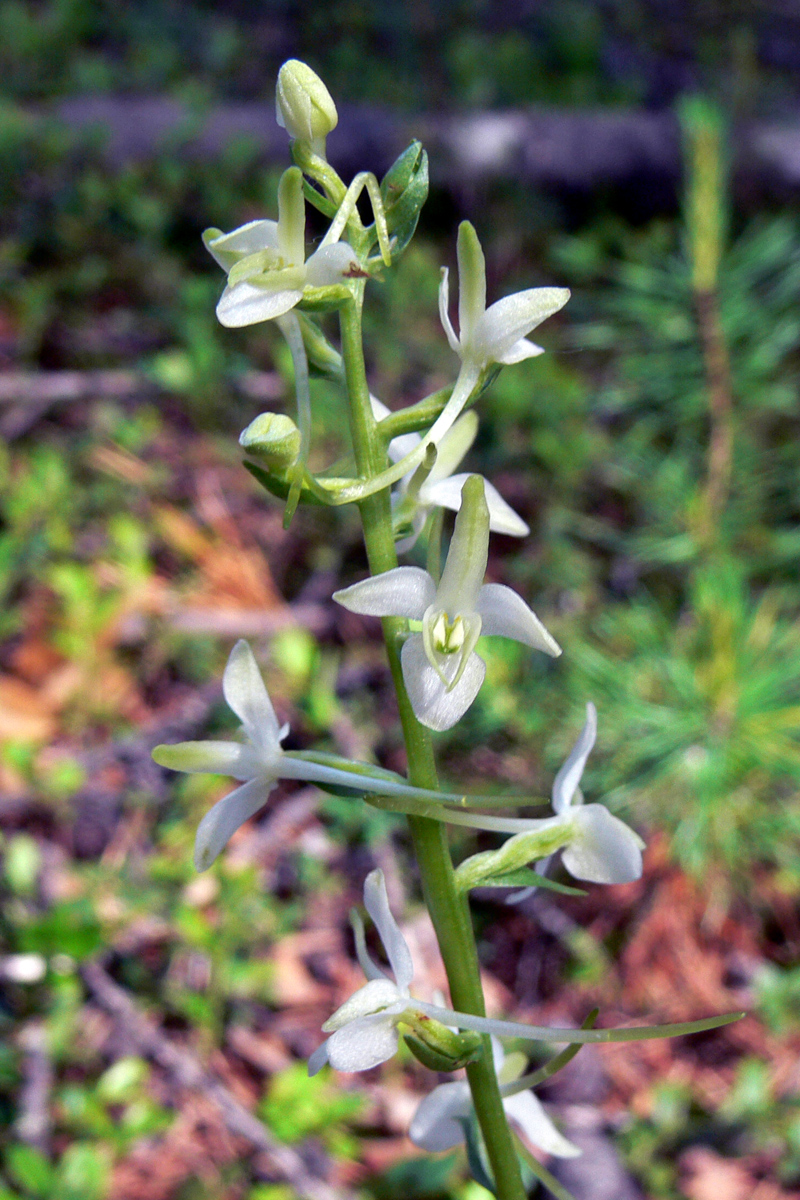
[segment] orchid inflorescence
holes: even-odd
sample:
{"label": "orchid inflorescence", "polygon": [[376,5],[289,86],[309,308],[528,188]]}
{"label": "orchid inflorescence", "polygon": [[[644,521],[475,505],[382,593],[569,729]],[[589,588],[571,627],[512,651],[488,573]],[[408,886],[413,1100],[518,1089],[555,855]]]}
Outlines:
{"label": "orchid inflorescence", "polygon": [[[334,506],[352,502],[360,507],[370,575],[335,592],[332,598],[351,612],[382,619],[408,755],[408,777],[325,752],[283,750],[288,726],[279,722],[251,648],[242,640],[233,647],[223,678],[224,697],[241,724],[241,740],[193,742],[155,748],[155,761],[174,770],[227,774],[240,785],[212,807],[196,830],[195,863],[208,869],[240,827],[265,804],[280,780],[300,780],[409,816],[416,861],[448,977],[453,1006],[412,996],[414,969],[408,946],[390,909],[383,874],[374,869],[364,883],[364,904],[381,938],[391,975],[368,954],[361,916],[353,914],[356,952],[367,981],[323,1025],[328,1037],[311,1057],[308,1070],[364,1071],[384,1063],[404,1043],[423,1065],[440,1072],[466,1069],[467,1079],[439,1084],[420,1105],[408,1131],[418,1147],[436,1152],[466,1142],[472,1175],[503,1200],[524,1200],[520,1161],[559,1196],[567,1195],[529,1149],[564,1158],[579,1151],[554,1125],[531,1088],[564,1065],[582,1044],[691,1033],[735,1018],[713,1018],[679,1026],[593,1029],[594,1013],[580,1030],[529,1025],[485,1016],[474,936],[466,915],[469,892],[476,887],[505,887],[512,903],[540,886],[572,891],[549,876],[555,857],[579,881],[622,884],[641,875],[643,841],[600,802],[584,803],[579,784],[597,732],[597,713],[589,702],[583,729],[552,785],[553,816],[514,818],[480,810],[541,803],[534,796],[472,797],[440,790],[428,731],[448,731],[475,701],[486,676],[486,664],[476,649],[482,636],[502,636],[555,658],[562,650],[525,600],[505,585],[485,581],[490,532],[525,537],[529,527],[479,473],[455,473],[479,430],[474,404],[500,368],[544,353],[527,336],[570,297],[566,288],[539,286],[487,304],[485,258],[473,225],[463,221],[458,231],[458,332],[450,319],[448,271],[442,270],[438,307],[446,338],[460,365],[452,386],[392,412],[369,392],[361,344],[361,316],[366,282],[400,255],[413,234],[427,193],[427,155],[415,141],[380,181],[363,171],[347,186],[326,159],[326,140],[338,121],[334,100],[309,66],[291,59],[278,74],[277,116],[290,137],[294,164],[281,176],[277,220],[255,219],[229,233],[208,229],[204,244],[228,278],[216,311],[222,324],[234,328],[274,320],[288,343],[294,366],[298,423],[283,413],[260,413],[240,436],[249,469],[268,491],[284,499],[286,524],[300,501]],[[353,467],[313,473],[308,467],[312,428],[309,366],[345,387],[353,445]],[[498,848],[471,855],[454,869],[443,833],[449,823],[510,835]],[[503,1051],[502,1038],[566,1045],[547,1065],[525,1075],[526,1056]],[[310,203],[331,223],[313,253],[306,254],[305,204]],[[397,564],[397,554],[412,551],[421,539],[427,543],[428,567]],[[342,349],[329,342],[318,317],[338,313]],[[448,551],[440,568],[444,509],[456,512]],[[374,219],[365,226],[356,202],[366,191]]]}

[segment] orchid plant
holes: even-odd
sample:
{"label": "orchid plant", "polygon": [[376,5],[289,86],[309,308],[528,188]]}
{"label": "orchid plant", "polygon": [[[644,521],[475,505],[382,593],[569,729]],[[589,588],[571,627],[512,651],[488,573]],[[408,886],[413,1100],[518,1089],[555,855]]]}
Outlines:
{"label": "orchid plant", "polygon": [[[436,1152],[466,1141],[472,1174],[501,1200],[525,1200],[522,1165],[562,1199],[566,1191],[529,1150],[564,1157],[578,1152],[554,1124],[530,1089],[562,1066],[584,1043],[670,1036],[712,1028],[737,1018],[734,1014],[673,1026],[596,1030],[593,1013],[581,1029],[557,1029],[487,1017],[468,899],[474,887],[545,887],[571,891],[546,873],[556,851],[573,878],[598,883],[625,883],[641,875],[643,842],[601,803],[585,803],[578,785],[597,730],[593,705],[577,742],[553,783],[551,817],[514,818],[480,810],[541,803],[530,795],[490,797],[446,793],[439,786],[430,732],[450,729],[477,698],[487,669],[476,648],[481,636],[504,636],[555,658],[562,650],[525,600],[505,585],[485,581],[491,531],[524,537],[528,526],[478,473],[454,474],[475,439],[479,419],[474,406],[499,369],[544,353],[527,335],[568,301],[566,288],[539,286],[487,303],[485,259],[474,226],[462,221],[457,240],[459,296],[457,333],[450,318],[448,270],[443,270],[438,304],[445,335],[460,364],[452,386],[391,412],[370,394],[362,344],[362,313],[367,283],[400,255],[413,235],[427,192],[427,155],[414,141],[380,181],[364,171],[347,186],[326,159],[326,139],[338,120],[333,99],[310,67],[293,59],[281,68],[277,88],[277,119],[290,136],[293,161],[279,183],[278,220],[256,219],[227,234],[211,228],[204,243],[228,278],[216,312],[223,325],[234,328],[275,320],[287,340],[294,363],[298,421],[278,412],[257,415],[240,437],[249,469],[270,493],[286,500],[285,523],[299,503],[359,506],[369,576],[334,593],[334,600],[352,612],[380,618],[409,763],[407,776],[321,752],[283,750],[288,727],[278,720],[251,648],[242,640],[234,646],[223,680],[224,698],[241,723],[243,740],[159,746],[155,761],[178,771],[225,773],[239,782],[199,823],[195,854],[197,869],[208,869],[240,826],[264,806],[278,780],[299,780],[407,815],[421,889],[435,930],[448,979],[451,1006],[412,995],[414,972],[410,950],[391,911],[381,871],[371,871],[364,884],[364,904],[381,937],[391,975],[368,954],[361,917],[353,915],[357,954],[367,982],[324,1023],[328,1037],[310,1059],[309,1070],[368,1071],[394,1055],[402,1038],[415,1056],[434,1072],[466,1070],[466,1078],[438,1085],[419,1107],[409,1133],[419,1147]],[[308,470],[312,420],[308,366],[342,385],[353,442],[350,474]],[[447,837],[449,823],[510,835],[497,846],[454,865]],[[525,1075],[525,1058],[503,1051],[504,1037],[566,1046],[546,1067]],[[305,244],[305,207],[308,202],[330,223],[311,255]],[[397,563],[421,539],[427,542],[428,568]],[[445,509],[456,513],[448,551],[440,568]],[[319,316],[338,315],[339,347],[329,340]],[[365,225],[356,203],[366,190],[373,221]]]}

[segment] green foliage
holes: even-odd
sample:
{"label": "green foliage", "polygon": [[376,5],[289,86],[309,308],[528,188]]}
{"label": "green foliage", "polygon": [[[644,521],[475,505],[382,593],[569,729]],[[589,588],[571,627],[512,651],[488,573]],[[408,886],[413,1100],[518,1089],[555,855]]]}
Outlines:
{"label": "green foliage", "polygon": [[321,1138],[326,1146],[340,1157],[354,1158],[358,1156],[358,1144],[345,1127],[363,1111],[365,1101],[362,1095],[341,1089],[326,1073],[309,1078],[306,1063],[297,1063],[274,1076],[267,1094],[260,1106],[260,1115],[272,1131],[280,1140],[291,1144],[312,1136]]}

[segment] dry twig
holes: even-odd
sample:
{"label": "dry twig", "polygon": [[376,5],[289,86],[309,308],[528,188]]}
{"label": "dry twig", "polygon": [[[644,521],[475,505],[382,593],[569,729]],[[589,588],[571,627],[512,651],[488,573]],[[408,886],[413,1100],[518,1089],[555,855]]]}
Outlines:
{"label": "dry twig", "polygon": [[126,1037],[135,1043],[141,1053],[159,1064],[180,1086],[200,1092],[217,1104],[229,1133],[246,1139],[256,1149],[265,1155],[273,1166],[301,1196],[314,1200],[345,1200],[344,1195],[325,1181],[311,1174],[300,1155],[293,1149],[278,1142],[263,1123],[243,1106],[222,1083],[202,1067],[190,1052],[180,1049],[164,1036],[121,987],[117,985],[99,963],[89,961],[80,969],[84,981],[101,1007],[124,1025]]}

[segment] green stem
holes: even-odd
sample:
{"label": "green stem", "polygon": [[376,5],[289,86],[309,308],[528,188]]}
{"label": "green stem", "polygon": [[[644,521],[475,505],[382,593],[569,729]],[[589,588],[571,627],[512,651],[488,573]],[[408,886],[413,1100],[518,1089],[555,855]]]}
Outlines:
{"label": "green stem", "polygon": [[[445,826],[428,818],[409,816],[409,825],[425,898],[445,965],[453,1006],[460,1011],[484,1017],[485,1011],[476,944],[466,897],[458,894]],[[350,407],[350,419],[357,469],[364,480],[377,476],[387,467],[385,445],[372,412],[364,363],[361,325],[362,283],[353,300],[339,311],[345,374]],[[473,1101],[493,1171],[499,1200],[526,1200],[517,1154],[504,1112],[499,1085],[494,1068],[489,1037],[484,1037],[484,1055],[466,1068]],[[399,649],[401,635],[407,632],[407,622],[398,618],[384,618],[383,629],[407,752],[409,780],[414,786],[435,789],[439,786],[430,734],[415,718],[403,681]],[[359,503],[369,568],[374,576],[397,566],[388,487],[364,499]]]}

